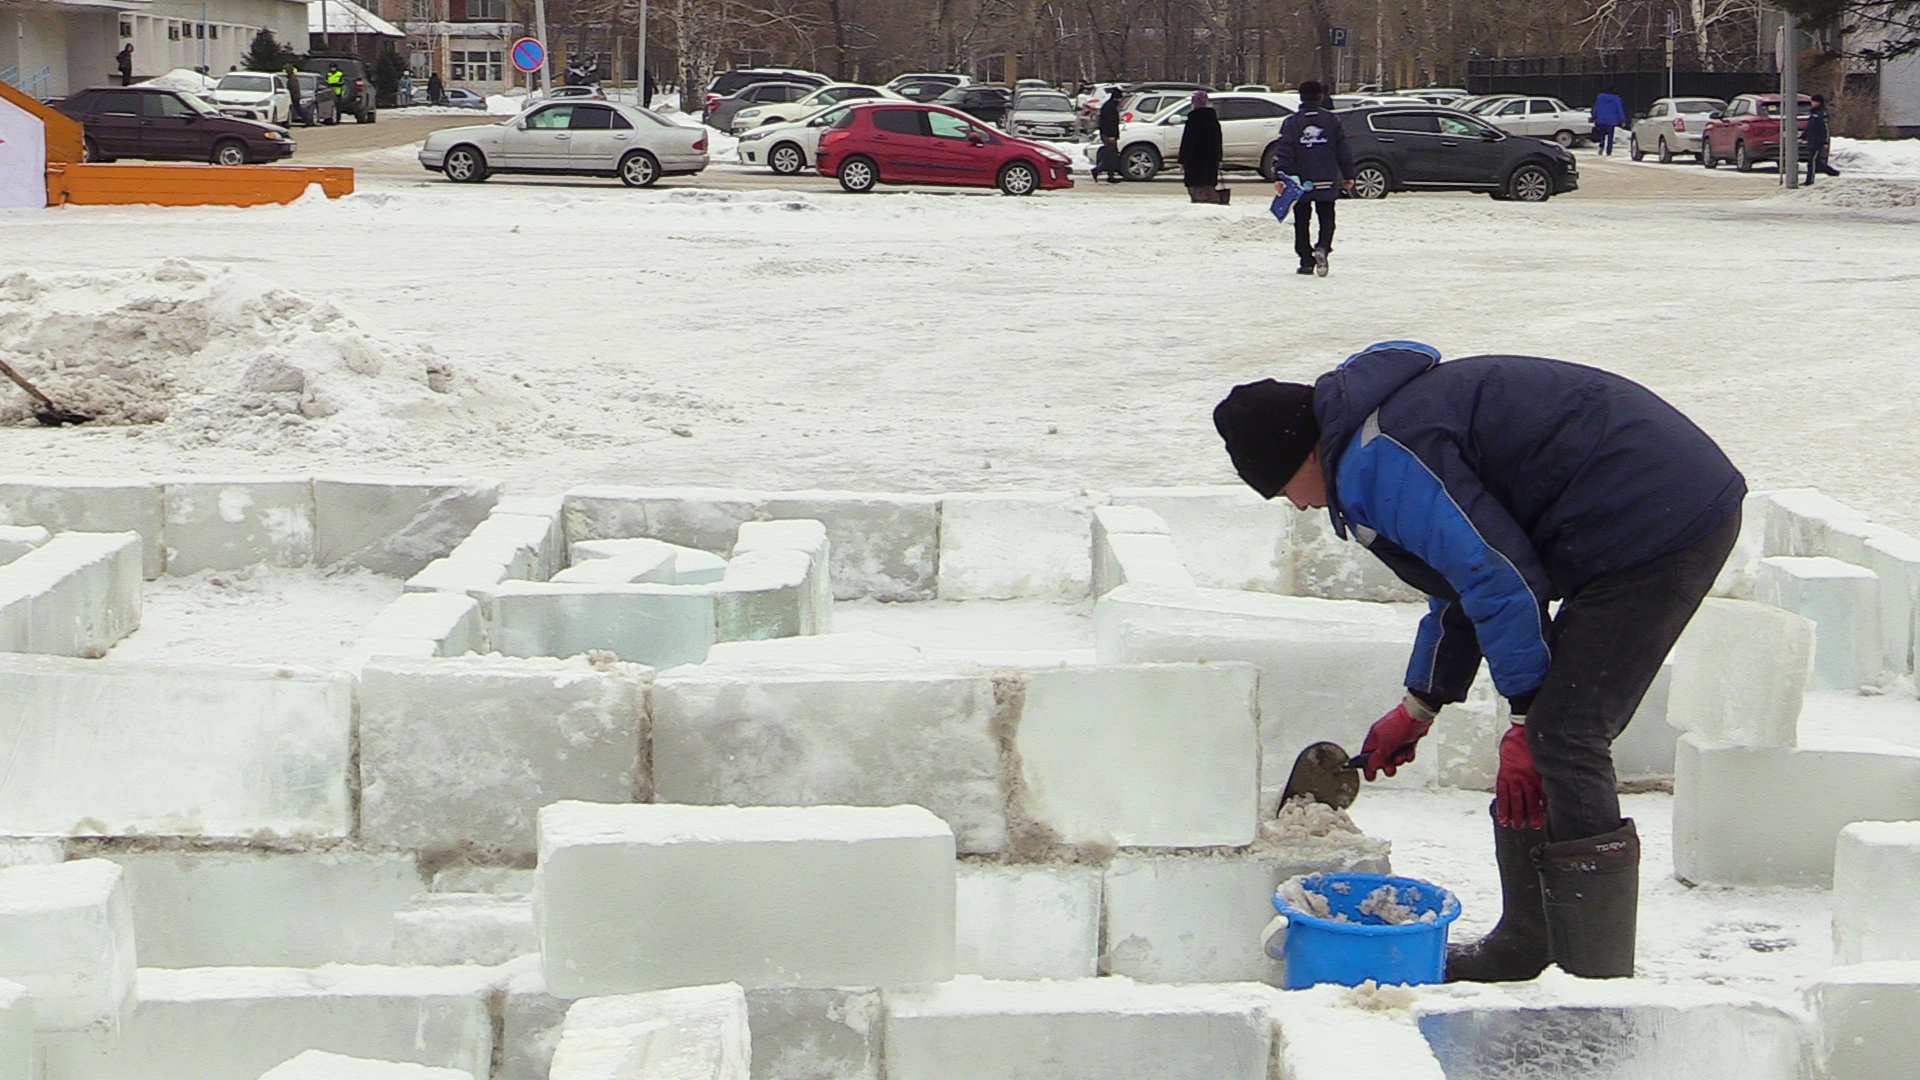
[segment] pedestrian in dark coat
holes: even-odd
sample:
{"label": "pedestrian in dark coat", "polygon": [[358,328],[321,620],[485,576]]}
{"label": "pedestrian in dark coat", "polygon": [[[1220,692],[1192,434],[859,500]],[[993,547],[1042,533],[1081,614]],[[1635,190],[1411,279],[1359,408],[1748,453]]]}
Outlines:
{"label": "pedestrian in dark coat", "polygon": [[1336,533],[1353,538],[1431,600],[1417,632],[1401,704],[1373,725],[1362,748],[1368,780],[1408,763],[1442,705],[1463,701],[1484,659],[1514,721],[1499,746],[1493,818],[1505,913],[1487,939],[1448,949],[1448,980],[1532,980],[1551,962],[1584,979],[1633,975],[1640,848],[1633,822],[1622,818],[1610,747],[1632,718],[1672,647],[1709,591],[1738,537],[1746,482],[1707,433],[1645,387],[1607,371],[1541,358],[1494,354],[1441,362],[1438,351],[1413,341],[1371,345],[1310,386],[1263,381],[1237,387],[1215,410],[1215,422],[1240,477],[1267,499],[1283,494],[1298,508],[1326,507]]}
{"label": "pedestrian in dark coat", "polygon": [[1609,88],[1598,95],[1591,110],[1597,152],[1608,156],[1612,154],[1616,128],[1627,125],[1627,116],[1622,99]]}
{"label": "pedestrian in dark coat", "polygon": [[1177,157],[1183,172],[1183,181],[1193,202],[1219,202],[1217,190],[1220,185],[1220,169],[1223,153],[1223,136],[1217,113],[1208,103],[1208,95],[1204,90],[1193,95],[1193,107],[1187,116]]}
{"label": "pedestrian in dark coat", "polygon": [[1117,86],[1108,87],[1107,96],[1098,113],[1097,126],[1102,145],[1097,158],[1094,172],[1096,183],[1101,172],[1107,172],[1111,182],[1118,183],[1123,179],[1118,147],[1122,90]]}
{"label": "pedestrian in dark coat", "polygon": [[1806,184],[1810,186],[1815,182],[1816,171],[1833,177],[1841,174],[1830,165],[1828,158],[1830,147],[1830,115],[1824,95],[1816,94],[1811,98],[1812,104],[1807,124],[1802,136],[1806,146],[1807,173]]}
{"label": "pedestrian in dark coat", "polygon": [[657,83],[650,70],[644,73],[643,84],[643,98],[641,103],[642,107],[650,108],[657,91]]}
{"label": "pedestrian in dark coat", "polygon": [[[1300,85],[1301,109],[1282,122],[1276,147],[1275,171],[1313,185],[1294,203],[1295,250],[1301,262],[1297,273],[1325,276],[1336,226],[1335,201],[1344,190],[1351,187],[1354,171],[1352,154],[1339,119],[1326,109],[1320,82],[1310,80]],[[1309,244],[1310,220],[1317,214],[1319,221],[1317,242]]]}
{"label": "pedestrian in dark coat", "polygon": [[436,106],[444,104],[444,84],[438,72],[430,72],[427,81],[427,90],[429,103]]}
{"label": "pedestrian in dark coat", "polygon": [[128,43],[116,56],[116,62],[122,81],[123,86],[131,86],[133,70],[133,57],[134,47],[132,43]]}

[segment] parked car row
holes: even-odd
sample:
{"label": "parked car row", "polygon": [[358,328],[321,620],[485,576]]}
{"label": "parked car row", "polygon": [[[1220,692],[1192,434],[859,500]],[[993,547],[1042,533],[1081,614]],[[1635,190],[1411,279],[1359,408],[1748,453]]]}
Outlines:
{"label": "parked car row", "polygon": [[581,175],[617,178],[629,187],[649,187],[663,176],[696,174],[708,166],[708,137],[701,129],[678,124],[639,106],[595,100],[542,101],[504,122],[438,130],[428,135],[417,157],[421,165],[456,182],[477,183],[499,174]]}

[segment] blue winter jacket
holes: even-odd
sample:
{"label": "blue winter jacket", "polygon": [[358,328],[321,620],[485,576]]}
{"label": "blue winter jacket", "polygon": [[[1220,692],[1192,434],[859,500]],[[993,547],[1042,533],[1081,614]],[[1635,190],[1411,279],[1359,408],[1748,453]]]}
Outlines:
{"label": "blue winter jacket", "polygon": [[1618,127],[1626,125],[1628,119],[1622,99],[1618,95],[1608,92],[1604,92],[1598,95],[1591,110],[1591,117],[1594,124],[1598,125]]}
{"label": "blue winter jacket", "polygon": [[1442,363],[1436,349],[1410,341],[1374,344],[1317,380],[1314,400],[1332,524],[1343,537],[1350,532],[1409,584],[1431,597],[1407,673],[1407,688],[1434,702],[1463,701],[1484,653],[1498,691],[1525,709],[1550,667],[1547,602],[1574,595],[1595,577],[1641,565],[1701,540],[1740,506],[1745,480],[1714,442],[1685,416],[1641,385],[1603,370],[1553,360],[1516,356],[1475,356]]}
{"label": "blue winter jacket", "polygon": [[1276,172],[1314,182],[1314,188],[1303,197],[1324,201],[1338,198],[1342,181],[1354,178],[1354,164],[1351,151],[1338,117],[1316,104],[1310,104],[1285,119],[1280,126],[1275,152]]}

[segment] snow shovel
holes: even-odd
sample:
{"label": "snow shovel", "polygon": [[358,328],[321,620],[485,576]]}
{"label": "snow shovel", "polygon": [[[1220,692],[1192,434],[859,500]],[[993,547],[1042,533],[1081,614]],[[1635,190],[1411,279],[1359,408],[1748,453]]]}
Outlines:
{"label": "snow shovel", "polygon": [[88,415],[60,408],[45,394],[37,388],[4,361],[0,361],[0,372],[28,393],[35,400],[34,419],[43,426],[55,427],[84,424],[94,418]]}
{"label": "snow shovel", "polygon": [[1280,800],[1280,805],[1284,806],[1295,797],[1302,795],[1338,810],[1343,810],[1354,802],[1360,789],[1360,768],[1365,762],[1365,756],[1351,757],[1338,744],[1324,741],[1311,744],[1298,755]]}

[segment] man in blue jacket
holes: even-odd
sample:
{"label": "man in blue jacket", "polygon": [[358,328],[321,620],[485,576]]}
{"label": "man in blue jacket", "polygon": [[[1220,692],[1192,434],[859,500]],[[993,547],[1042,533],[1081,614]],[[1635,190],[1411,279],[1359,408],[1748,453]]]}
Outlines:
{"label": "man in blue jacket", "polygon": [[1285,494],[1298,508],[1327,507],[1338,534],[1355,538],[1431,601],[1414,646],[1403,702],[1374,725],[1363,746],[1368,780],[1410,762],[1441,706],[1464,699],[1484,657],[1514,722],[1500,743],[1493,817],[1505,910],[1498,926],[1481,942],[1449,949],[1448,978],[1473,981],[1529,980],[1551,962],[1582,977],[1624,977],[1633,974],[1639,846],[1633,823],[1621,818],[1610,749],[1722,567],[1738,533],[1745,481],[1715,443],[1680,412],[1637,383],[1598,369],[1541,358],[1481,355],[1442,363],[1436,350],[1413,342],[1387,342],[1354,355],[1311,387],[1266,380],[1237,387],[1215,410],[1215,422],[1239,475],[1266,499]]}
{"label": "man in blue jacket", "polygon": [[1594,135],[1597,151],[1607,156],[1612,155],[1616,128],[1627,125],[1627,116],[1622,99],[1609,88],[1599,94],[1590,112],[1592,121],[1595,126]]}
{"label": "man in blue jacket", "polygon": [[[1300,84],[1301,109],[1283,121],[1276,144],[1275,171],[1311,183],[1311,189],[1302,194],[1294,204],[1295,249],[1300,261],[1297,273],[1326,276],[1335,226],[1336,198],[1353,183],[1354,163],[1340,120],[1325,108],[1322,85],[1315,80]],[[1316,212],[1319,219],[1318,243],[1309,243],[1310,221]]]}

